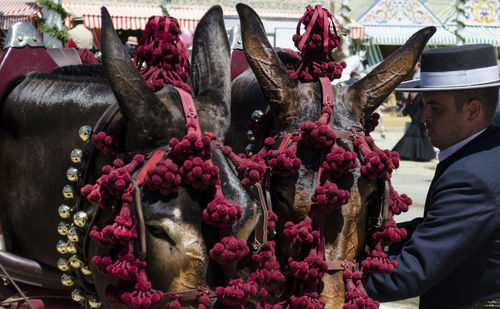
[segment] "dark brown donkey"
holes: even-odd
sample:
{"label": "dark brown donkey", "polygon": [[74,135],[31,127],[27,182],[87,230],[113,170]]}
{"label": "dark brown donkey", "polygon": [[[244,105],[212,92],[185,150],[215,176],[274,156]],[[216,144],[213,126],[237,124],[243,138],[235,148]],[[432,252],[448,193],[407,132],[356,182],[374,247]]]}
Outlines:
{"label": "dark brown donkey", "polygon": [[[8,252],[27,259],[25,265],[38,268],[37,274],[28,273],[34,268],[11,267],[10,274],[49,288],[81,289],[83,301],[95,289],[101,301],[105,301],[103,292],[110,278],[99,274],[89,260],[103,249],[87,239],[89,223],[82,229],[71,222],[80,189],[73,185],[73,198],[64,199],[62,190],[69,182],[65,175],[71,166],[80,169],[80,178],[88,170],[87,183],[93,184],[101,174],[101,167],[112,162],[113,156],[98,154],[90,166],[82,167],[69,158],[75,148],[86,149],[79,136],[79,128],[85,125],[93,126],[110,106],[117,103],[124,124],[122,152],[151,151],[167,144],[173,136],[181,140],[185,133],[185,121],[179,93],[174,87],[168,86],[156,93],[150,90],[137,71],[114,31],[109,14],[103,9],[102,49],[103,65],[85,65],[64,67],[49,73],[32,73],[14,88],[3,103],[0,115],[0,219]],[[202,286],[213,288],[223,283],[220,269],[209,260],[208,251],[218,239],[217,230],[204,223],[202,211],[213,197],[212,193],[199,191],[181,186],[178,193],[165,197],[142,186],[140,192],[146,230],[147,256],[147,274],[154,288],[165,292],[174,290],[180,292]],[[201,129],[222,137],[229,128],[230,108],[230,52],[221,7],[215,6],[202,18],[195,33],[191,70],[194,103],[198,111]],[[257,222],[259,215],[258,200],[243,187],[230,168],[221,151],[214,146],[212,153],[212,162],[219,167],[222,190],[227,200],[243,207],[242,217],[233,227],[233,233],[238,238],[247,239]],[[62,222],[77,229],[70,239],[81,241],[73,243],[77,250],[77,255],[90,269],[92,276],[86,276],[77,269],[70,270],[74,277],[74,286],[64,288],[59,281],[63,273],[58,270],[58,258],[69,258],[71,254],[60,254],[56,249],[59,240],[71,245],[66,236],[60,236],[57,230],[66,228]],[[87,216],[98,224],[104,220],[105,215],[92,218],[92,212]],[[77,150],[72,158],[78,161],[79,154]],[[82,161],[89,162],[84,150]],[[69,205],[67,209],[59,208],[62,204]],[[160,306],[165,306],[166,296]]]}
{"label": "dark brown donkey", "polygon": [[[248,6],[239,3],[237,8],[241,23],[244,51],[251,68],[233,81],[232,90],[232,128],[225,137],[226,143],[241,151],[244,147],[247,127],[245,119],[253,110],[268,106],[272,114],[271,128],[276,132],[286,133],[297,132],[302,122],[318,120],[321,116],[322,102],[322,90],[319,82],[307,83],[299,83],[288,75],[287,70],[269,43],[261,21],[255,12]],[[427,41],[436,30],[433,26],[415,33],[405,44],[365,77],[351,86],[331,86],[333,93],[333,129],[337,132],[352,132],[363,135],[363,125],[373,112],[412,69]],[[328,213],[325,218],[326,227],[323,233],[325,240],[325,257],[327,261],[353,260],[359,257],[364,248],[367,225],[368,206],[380,196],[380,184],[375,180],[362,176],[360,169],[361,163],[358,158],[358,167],[335,181],[337,186],[350,192],[349,202],[342,206],[341,210]],[[296,177],[281,177],[273,173],[270,179],[270,190],[273,209],[278,216],[277,233],[277,245],[281,250],[281,259],[285,264],[289,257],[304,259],[298,252],[294,251],[289,239],[283,236],[283,226],[286,221],[300,222],[310,212],[311,196],[314,192],[321,151],[302,145],[297,152],[297,156],[303,163]],[[344,302],[344,283],[342,271],[329,270],[322,279],[321,297],[326,303],[326,308],[340,308]],[[339,133],[337,137],[337,144],[347,151],[357,151],[351,138],[344,137]]]}

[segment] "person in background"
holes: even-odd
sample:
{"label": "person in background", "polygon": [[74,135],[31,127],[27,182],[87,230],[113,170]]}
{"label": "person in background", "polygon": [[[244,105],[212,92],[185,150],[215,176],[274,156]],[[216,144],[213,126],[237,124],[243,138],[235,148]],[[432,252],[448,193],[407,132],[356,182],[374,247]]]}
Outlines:
{"label": "person in background", "polygon": [[128,38],[124,45],[125,50],[129,53],[130,57],[133,58],[134,56],[135,50],[138,44],[137,38],[134,36],[128,36]]}
{"label": "person in background", "polygon": [[[429,141],[425,124],[420,121],[421,116],[424,108],[424,102],[421,93],[415,92],[410,92],[408,96],[408,100],[402,112],[404,116],[409,115],[411,118],[411,122],[403,136],[394,147],[392,150],[398,152],[400,159],[414,161],[429,161],[435,158],[436,154],[430,140]],[[413,80],[416,80],[420,78],[420,62],[417,62],[414,68]]]}
{"label": "person in background", "polygon": [[350,79],[346,81],[345,82],[346,85],[350,85],[354,83],[360,79],[361,78],[361,74],[358,70],[354,69],[350,74]]}
{"label": "person in background", "polygon": [[82,16],[73,16],[71,20],[73,26],[71,30],[68,31],[69,38],[74,41],[78,48],[83,49],[83,48],[92,49],[93,47],[93,35],[91,31],[84,25]]}
{"label": "person in background", "polygon": [[431,143],[440,150],[438,165],[427,196],[423,217],[397,225],[406,228],[408,235],[402,242],[388,247],[389,258],[397,261],[397,266],[391,274],[364,274],[363,284],[369,296],[380,301],[391,301],[420,296],[420,308],[430,309],[465,308],[500,308],[500,128],[491,125],[497,105],[500,80],[493,46],[488,44],[477,44],[442,48],[424,51],[421,58],[421,71],[420,80],[403,82],[396,91],[422,92],[425,104],[420,120],[426,124]]}

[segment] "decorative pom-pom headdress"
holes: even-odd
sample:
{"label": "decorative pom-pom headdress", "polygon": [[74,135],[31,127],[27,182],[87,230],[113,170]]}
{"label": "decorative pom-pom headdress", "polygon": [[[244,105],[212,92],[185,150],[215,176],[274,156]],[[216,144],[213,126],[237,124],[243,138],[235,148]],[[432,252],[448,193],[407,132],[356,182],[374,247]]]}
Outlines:
{"label": "decorative pom-pom headdress", "polygon": [[155,91],[162,89],[165,84],[171,84],[188,92],[191,91],[191,83],[189,77],[189,64],[187,51],[179,36],[181,32],[177,19],[170,17],[151,16],[148,21],[134,56],[135,63],[139,70],[141,75],[149,87]]}
{"label": "decorative pom-pom headdress", "polygon": [[[235,239],[230,228],[241,218],[243,208],[224,199],[219,177],[219,170],[211,161],[212,141],[218,139],[212,134],[201,135],[196,115],[187,117],[186,134],[182,140],[171,139],[167,147],[158,150],[149,157],[145,165],[144,155],[136,155],[128,164],[119,159],[102,168],[103,175],[92,185],[87,185],[80,191],[90,202],[111,210],[108,218],[100,226],[94,225],[89,235],[93,240],[111,249],[106,256],[95,256],[92,261],[101,273],[118,278],[117,284],[106,287],[105,294],[109,302],[131,307],[148,308],[158,303],[164,295],[152,288],[145,271],[146,263],[136,247],[138,222],[133,207],[137,188],[131,175],[142,166],[135,181],[138,186],[144,183],[151,190],[166,196],[177,192],[182,185],[213,192],[213,199],[203,211],[204,221],[219,230],[220,240],[208,251],[210,258],[222,266],[227,285],[217,287],[215,293],[220,303],[231,306],[244,306],[254,297],[258,308],[324,308],[325,302],[319,299],[317,290],[324,273],[328,270],[324,252],[324,216],[326,212],[337,211],[349,201],[349,191],[338,187],[334,181],[357,166],[356,153],[345,150],[337,144],[337,135],[333,129],[332,102],[324,101],[320,120],[302,124],[297,132],[266,138],[262,149],[251,158],[233,153],[231,148],[216,142],[222,151],[235,165],[243,186],[248,188],[263,182],[266,171],[284,177],[296,176],[301,166],[301,161],[296,155],[298,148],[306,145],[322,151],[322,161],[318,173],[318,184],[311,198],[311,211],[302,222],[285,222],[283,233],[304,258],[296,260],[290,258],[283,274],[277,261],[272,231],[278,218],[271,210],[268,214],[268,239],[260,252],[251,252],[245,240]],[[191,91],[188,70],[187,52],[178,37],[180,30],[176,20],[168,17],[151,17],[135,56],[135,62],[147,84],[154,90],[160,90],[167,82],[177,87],[183,101],[183,110],[193,110],[194,106],[191,96],[185,93]],[[294,40],[302,58],[298,66],[289,70],[290,75],[303,82],[320,80],[323,90],[331,92],[330,81],[339,77],[345,64],[333,62],[331,51],[339,45],[339,35],[330,31],[333,21],[329,12],[319,6],[309,7],[300,21]],[[366,272],[391,273],[396,264],[383,251],[383,247],[406,237],[404,229],[398,229],[391,215],[406,211],[411,201],[406,195],[398,195],[390,185],[390,215],[383,228],[369,231],[367,257],[361,264]],[[365,127],[365,137],[355,133],[349,136],[358,150],[362,174],[371,179],[389,179],[393,169],[399,165],[397,154],[376,147],[368,133],[376,126],[376,117],[371,117]],[[355,266],[344,264],[344,278],[346,286],[346,301],[344,308],[376,308],[379,304],[368,298],[361,285],[361,275]],[[104,153],[114,155],[119,153],[120,144],[113,134],[101,132],[92,135],[92,142]],[[208,308],[210,302],[208,289],[199,286],[198,297],[199,308]],[[166,294],[170,298],[169,308],[181,308],[181,292],[171,291]],[[249,271],[245,281],[237,277],[237,266],[247,266]],[[282,289],[287,277],[292,281],[292,285]],[[299,34],[300,24],[304,24],[306,31],[303,35]],[[284,294],[288,295],[287,300],[278,300]],[[333,98],[332,93],[323,96]]]}

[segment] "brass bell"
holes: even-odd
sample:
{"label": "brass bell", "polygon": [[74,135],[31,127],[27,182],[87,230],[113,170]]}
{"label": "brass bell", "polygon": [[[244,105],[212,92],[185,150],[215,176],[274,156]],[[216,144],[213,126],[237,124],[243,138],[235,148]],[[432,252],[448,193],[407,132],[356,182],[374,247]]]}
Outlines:
{"label": "brass bell", "polygon": [[98,298],[95,296],[93,296],[88,299],[88,302],[91,308],[100,308],[102,306],[102,302],[100,302]]}
{"label": "brass bell", "polygon": [[66,244],[66,252],[71,254],[75,254],[77,251],[76,247],[74,243],[68,241]]}
{"label": "brass bell", "polygon": [[59,216],[64,219],[66,219],[70,217],[72,209],[68,206],[64,204],[62,204],[58,209]]}
{"label": "brass bell", "polygon": [[59,258],[57,262],[57,266],[59,270],[64,271],[70,270],[69,269],[69,268],[67,260],[63,258]]}
{"label": "brass bell", "polygon": [[83,155],[83,151],[80,149],[76,148],[72,150],[70,157],[71,157],[71,161],[75,163],[81,163]]}
{"label": "brass bell", "polygon": [[65,236],[63,235],[67,235],[69,230],[69,226],[65,223],[64,222],[60,222],[58,225],[57,230],[59,234]]}
{"label": "brass bell", "polygon": [[78,269],[85,265],[83,263],[80,259],[79,259],[77,255],[72,255],[68,261],[72,268]]}
{"label": "brass bell", "polygon": [[73,301],[78,302],[83,301],[85,298],[85,296],[82,291],[78,289],[74,289],[71,294],[71,297]]}
{"label": "brass bell", "polygon": [[83,228],[86,224],[88,220],[88,218],[87,214],[83,211],[79,211],[74,215],[73,220],[74,224],[81,228]]}
{"label": "brass bell", "polygon": [[257,148],[255,144],[248,144],[245,149],[245,154],[249,157],[253,156],[255,152],[256,150],[257,152]]}
{"label": "brass bell", "polygon": [[88,125],[84,125],[86,126],[82,126],[79,130],[79,134],[80,138],[84,141],[87,141],[89,139],[92,132],[92,128]]}
{"label": "brass bell", "polygon": [[60,254],[64,254],[67,253],[67,246],[66,242],[65,242],[61,240],[57,243],[57,250]]}
{"label": "brass bell", "polygon": [[86,276],[91,275],[91,272],[89,268],[87,267],[89,266],[82,266],[80,269],[82,273],[82,274]]}
{"label": "brass bell", "polygon": [[63,195],[66,199],[70,199],[73,198],[74,195],[72,187],[70,185],[66,185],[63,189]]}
{"label": "brass bell", "polygon": [[255,136],[253,131],[252,130],[248,130],[247,133],[247,139],[251,142],[255,142]]}
{"label": "brass bell", "polygon": [[78,169],[74,168],[75,167],[71,167],[67,169],[66,175],[68,180],[73,182],[77,181],[79,176],[79,173]]}
{"label": "brass bell", "polygon": [[261,110],[255,110],[251,115],[251,120],[257,123],[258,123],[261,118],[264,114]]}
{"label": "brass bell", "polygon": [[72,242],[77,243],[79,240],[78,231],[76,227],[71,227],[67,232],[68,240]]}
{"label": "brass bell", "polygon": [[72,276],[65,273],[64,273],[61,278],[61,283],[65,286],[73,286],[74,284],[74,280]]}

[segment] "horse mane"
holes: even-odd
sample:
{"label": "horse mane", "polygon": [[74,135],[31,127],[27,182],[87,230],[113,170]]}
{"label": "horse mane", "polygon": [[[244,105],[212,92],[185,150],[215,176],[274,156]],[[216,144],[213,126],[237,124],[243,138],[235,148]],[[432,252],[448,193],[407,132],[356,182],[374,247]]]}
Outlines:
{"label": "horse mane", "polygon": [[66,81],[82,83],[99,83],[106,82],[106,79],[104,73],[102,64],[81,64],[79,65],[72,65],[60,67],[53,70],[49,72],[32,72],[25,78],[37,80],[40,79],[44,79]]}
{"label": "horse mane", "polygon": [[34,102],[38,104],[58,104],[64,102],[72,102],[88,106],[91,102],[94,103],[108,104],[116,101],[107,80],[104,75],[103,67],[99,64],[83,64],[60,67],[48,72],[33,72],[27,75],[12,91],[9,95],[10,99],[20,102]]}

